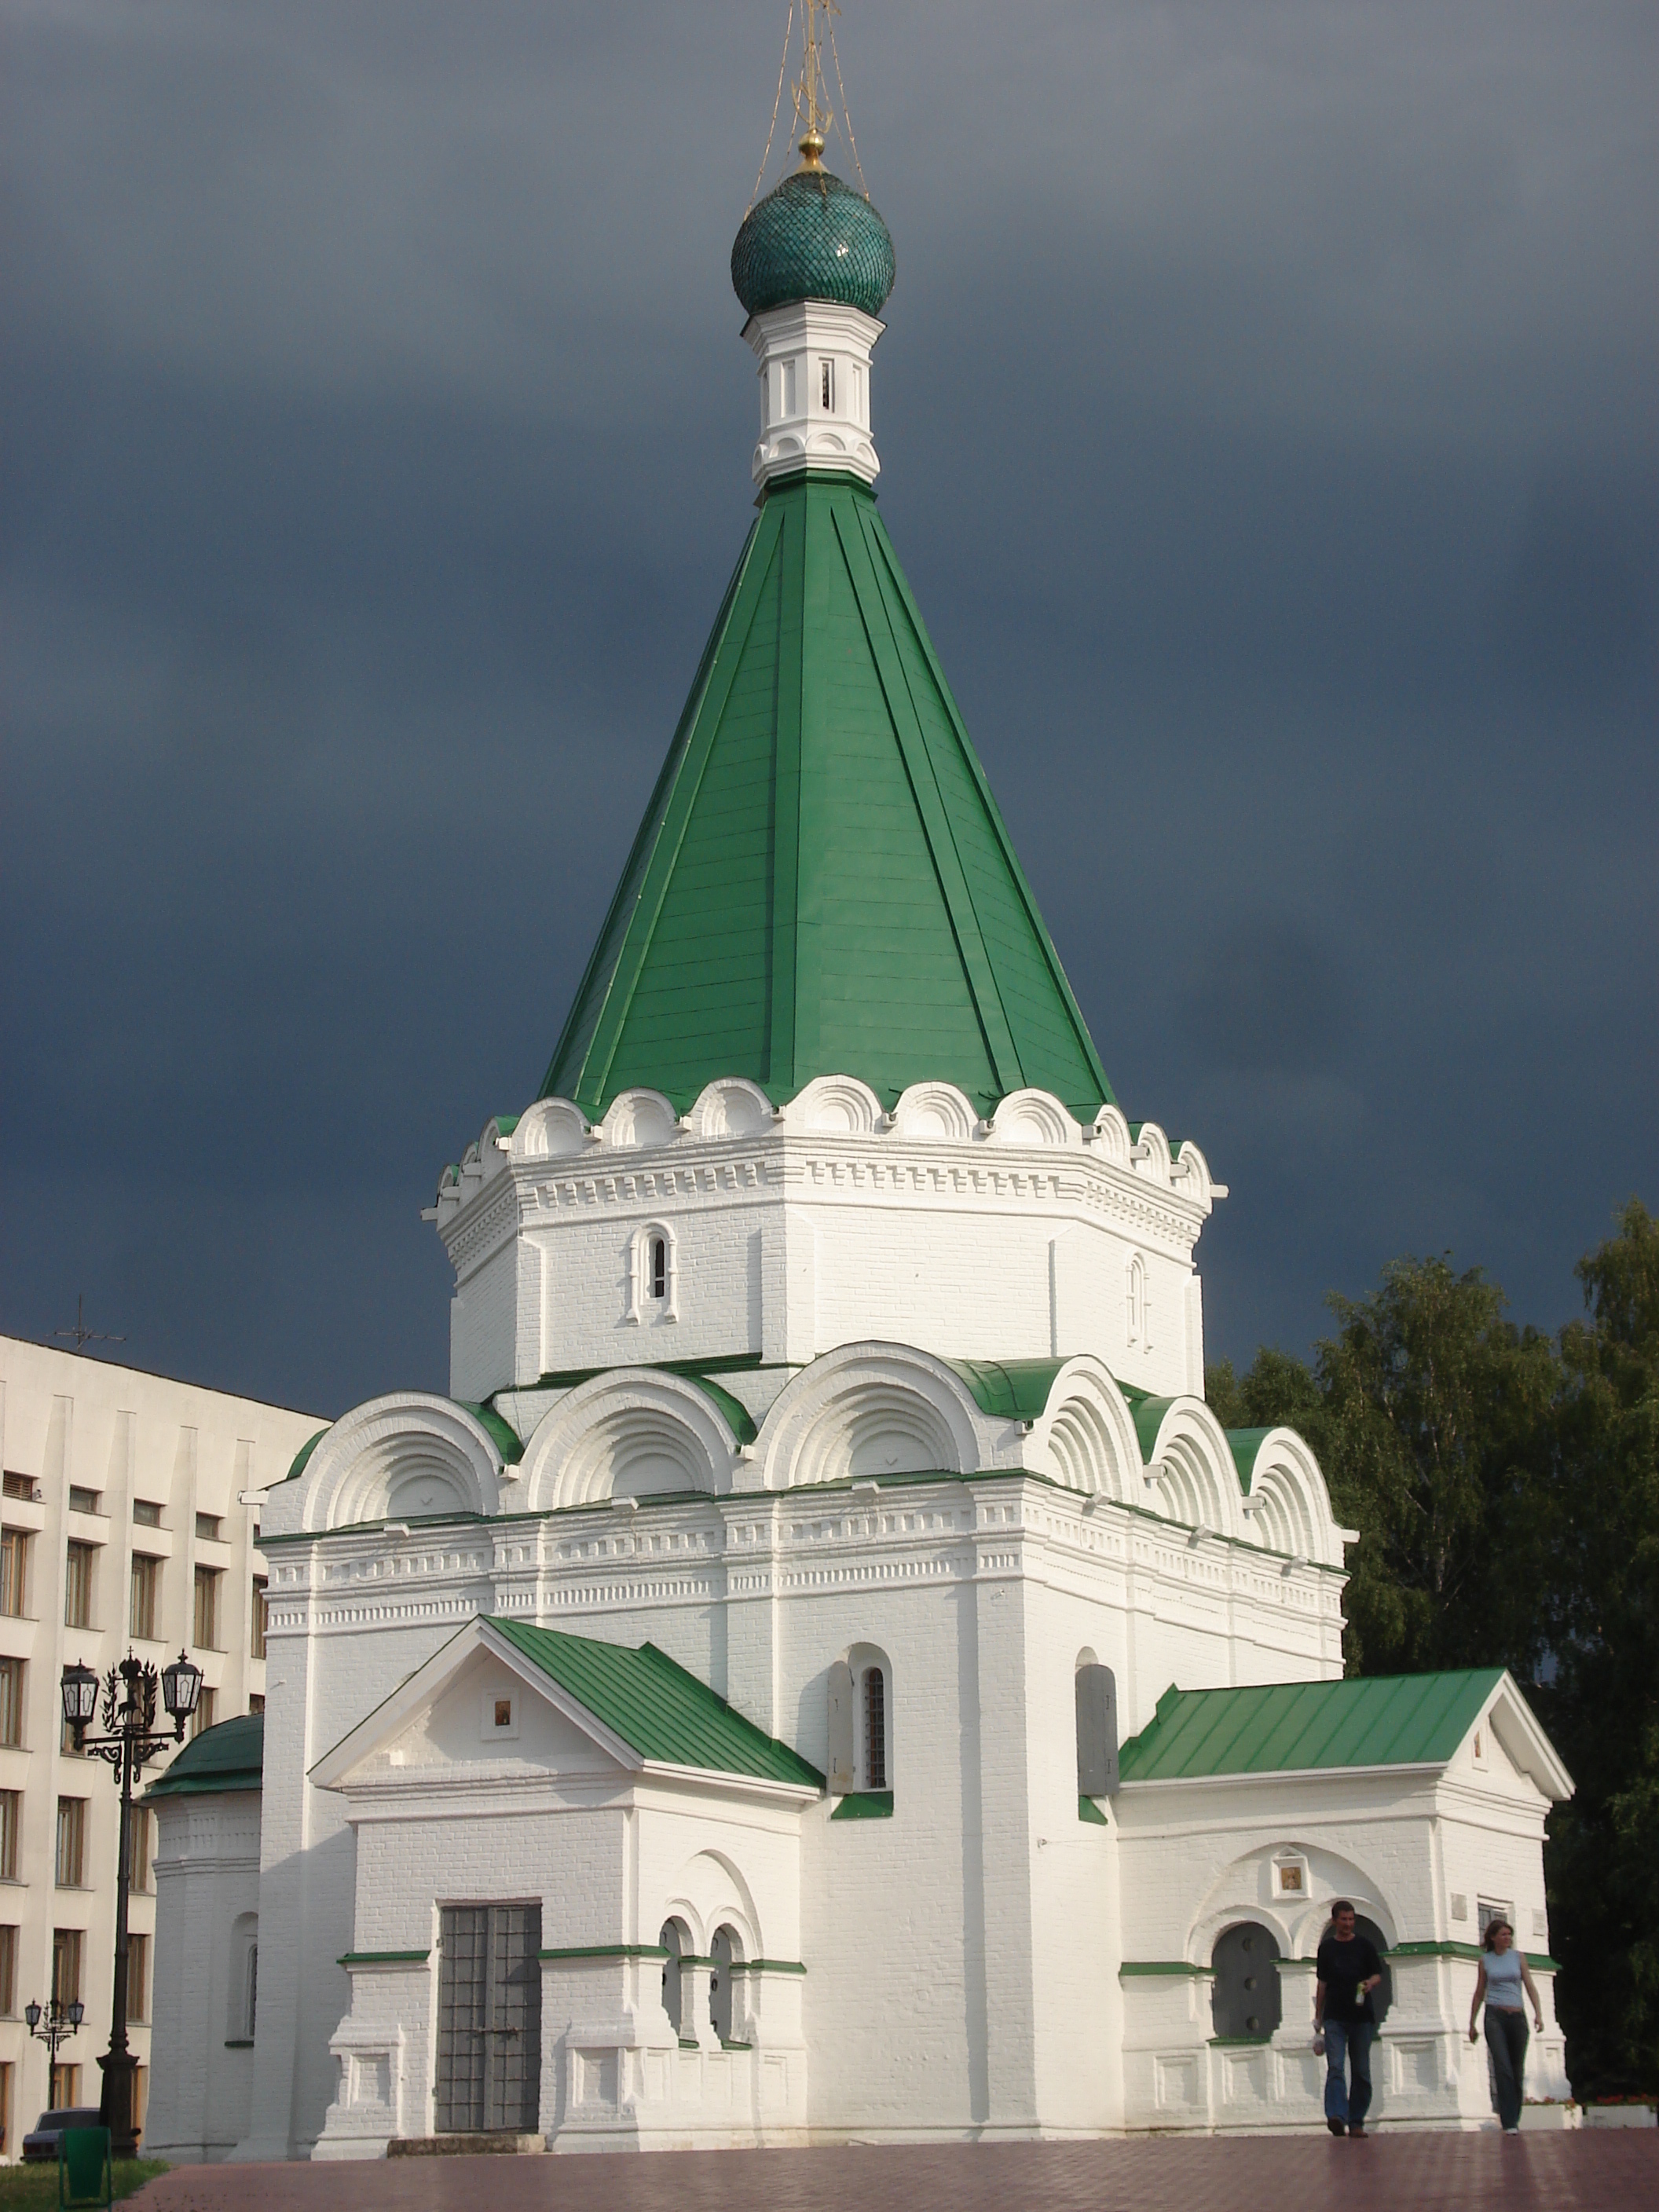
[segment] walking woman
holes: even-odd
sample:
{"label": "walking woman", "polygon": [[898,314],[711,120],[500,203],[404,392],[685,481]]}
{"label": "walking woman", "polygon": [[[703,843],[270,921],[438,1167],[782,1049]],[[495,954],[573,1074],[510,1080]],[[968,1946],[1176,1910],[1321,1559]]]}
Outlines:
{"label": "walking woman", "polygon": [[1524,2064],[1528,2039],[1522,1996],[1530,2000],[1535,2029],[1542,2033],[1541,2003],[1523,1954],[1514,1948],[1514,1930],[1507,1921],[1499,1917],[1488,1925],[1484,1937],[1486,1955],[1479,1965],[1469,2027],[1469,2042],[1477,2041],[1476,2019],[1484,2000],[1486,2008],[1486,2034],[1493,2069],[1499,2116],[1504,2133],[1517,2133],[1523,2098]]}

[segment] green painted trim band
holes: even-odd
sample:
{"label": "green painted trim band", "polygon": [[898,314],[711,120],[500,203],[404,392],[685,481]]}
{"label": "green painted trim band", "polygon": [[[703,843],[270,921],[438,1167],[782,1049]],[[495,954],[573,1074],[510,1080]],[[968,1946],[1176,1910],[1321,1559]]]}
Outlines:
{"label": "green painted trim band", "polygon": [[539,1949],[538,1955],[539,1962],[554,1962],[641,1959],[666,1960],[669,1954],[664,1947],[639,1945],[603,1945]]}
{"label": "green painted trim band", "polygon": [[1235,2037],[1224,2037],[1213,2036],[1207,2039],[1210,2047],[1249,2047],[1261,2049],[1267,2048],[1271,2043],[1271,2034]]}
{"label": "green painted trim band", "polygon": [[255,2048],[254,2039],[251,2038],[245,2039],[226,2039],[224,2048],[234,2050]]}
{"label": "green painted trim band", "polygon": [[1079,1822],[1109,1827],[1110,1824],[1106,1814],[1093,1799],[1086,1796],[1079,1795],[1078,1807]]}
{"label": "green painted trim band", "polygon": [[[1440,1942],[1418,1941],[1400,1942],[1383,1954],[1385,1959],[1411,1961],[1417,1959],[1443,1957],[1478,1963],[1488,1955],[1484,1946],[1454,1941]],[[1559,1971],[1559,1963],[1548,1954],[1522,1954],[1528,1968],[1547,1972]]]}
{"label": "green painted trim band", "polygon": [[1212,1975],[1213,1968],[1181,1961],[1125,1961],[1119,1966],[1119,1978],[1208,1978]]}
{"label": "green painted trim band", "polygon": [[808,1971],[805,1964],[796,1961],[757,1959],[750,1961],[732,1961],[729,1971],[732,1973],[780,1973],[795,1976],[805,1976]]}
{"label": "green painted trim band", "polygon": [[[711,1356],[702,1359],[627,1362],[629,1369],[639,1367],[686,1377],[698,1375],[758,1370],[769,1365],[776,1368],[797,1368],[801,1362],[767,1363],[760,1352]],[[617,1367],[594,1367],[543,1372],[534,1384],[504,1386],[495,1396],[550,1389],[572,1389],[599,1376],[619,1371]]]}
{"label": "green painted trim band", "polygon": [[888,1791],[848,1793],[841,1797],[830,1816],[832,1820],[884,1819],[893,1817],[895,1793]]}
{"label": "green painted trim band", "polygon": [[420,1949],[364,1952],[353,1951],[341,1955],[336,1962],[348,1968],[383,1965],[424,1962],[430,1957],[430,1950]]}

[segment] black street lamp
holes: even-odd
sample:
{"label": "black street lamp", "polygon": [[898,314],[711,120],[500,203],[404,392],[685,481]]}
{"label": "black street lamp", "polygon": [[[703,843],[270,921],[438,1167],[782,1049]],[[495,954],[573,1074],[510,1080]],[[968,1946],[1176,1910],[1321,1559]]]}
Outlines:
{"label": "black street lamp", "polygon": [[[44,2009],[38,2001],[32,2001],[25,2008],[24,2015],[31,2038],[47,2043],[52,2067],[55,2074],[59,2045],[79,2030],[84,2016],[84,2006],[78,1997],[64,2006],[55,1995]],[[40,2026],[44,2016],[46,2027]]]}
{"label": "black street lamp", "polygon": [[[138,2143],[132,2095],[135,2065],[127,2042],[128,1934],[133,1783],[148,1763],[184,1738],[187,1721],[197,1707],[203,1674],[183,1653],[159,1674],[152,1663],[139,1662],[131,1650],[118,1669],[111,1668],[102,1680],[82,1662],[64,1666],[60,1684],[64,1715],[77,1751],[88,1751],[111,1764],[121,1798],[112,2026],[109,2051],[98,2061],[104,2072],[100,2121],[111,2130],[111,2151],[115,2157],[135,2157]],[[158,1680],[173,1729],[161,1733],[155,1729]],[[88,1738],[87,1731],[96,1714],[101,1686],[105,1735]],[[78,2026],[81,2008],[77,2003],[68,2008]]]}

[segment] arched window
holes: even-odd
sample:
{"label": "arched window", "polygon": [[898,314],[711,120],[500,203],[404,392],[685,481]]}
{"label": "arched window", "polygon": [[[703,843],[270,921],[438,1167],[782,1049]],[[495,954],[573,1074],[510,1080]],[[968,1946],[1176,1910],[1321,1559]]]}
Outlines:
{"label": "arched window", "polygon": [[873,1792],[889,1789],[887,1745],[887,1685],[884,1668],[873,1664],[866,1668],[862,1682],[862,1758],[865,1789]]}
{"label": "arched window", "polygon": [[678,1319],[678,1290],[675,1237],[671,1227],[661,1222],[645,1224],[634,1234],[629,1262],[628,1320],[643,1325]]}
{"label": "arched window", "polygon": [[741,1957],[741,1944],[734,1929],[724,1924],[716,1930],[711,1942],[711,1967],[709,2003],[711,2025],[722,2045],[730,2045],[733,2039],[733,1963]]}
{"label": "arched window", "polygon": [[1224,2040],[1267,2040],[1281,2023],[1282,1999],[1278,1967],[1279,1945],[1272,1932],[1258,1923],[1244,1923],[1228,1929],[1217,1940],[1212,1956],[1212,2014],[1215,2036]]}
{"label": "arched window", "polygon": [[1091,1651],[1080,1654],[1074,1674],[1077,1786],[1080,1798],[1115,1796],[1118,1786],[1118,1735],[1115,1678],[1111,1669],[1096,1661]]}
{"label": "arched window", "polygon": [[662,1972],[662,2002],[671,2025],[678,2039],[686,2040],[686,2025],[684,2005],[684,1987],[681,1961],[690,1948],[688,1932],[679,1921],[672,1919],[663,1925],[658,1942],[666,1954]]}
{"label": "arched window", "polygon": [[[831,1796],[852,1796],[860,1800],[890,1797],[894,1786],[893,1671],[886,1654],[872,1645],[854,1645],[846,1658],[834,1662],[829,1672],[828,1775]],[[884,1808],[866,1806],[864,1810],[892,1810],[890,1802]]]}
{"label": "arched window", "polygon": [[1126,1289],[1127,1341],[1131,1346],[1139,1345],[1145,1349],[1151,1349],[1150,1321],[1151,1316],[1146,1266],[1139,1254],[1132,1257],[1128,1264]]}
{"label": "arched window", "polygon": [[246,1913],[238,1916],[232,1925],[228,2002],[228,2039],[233,2043],[245,2043],[254,2039],[257,2011],[258,1941],[258,1914]]}

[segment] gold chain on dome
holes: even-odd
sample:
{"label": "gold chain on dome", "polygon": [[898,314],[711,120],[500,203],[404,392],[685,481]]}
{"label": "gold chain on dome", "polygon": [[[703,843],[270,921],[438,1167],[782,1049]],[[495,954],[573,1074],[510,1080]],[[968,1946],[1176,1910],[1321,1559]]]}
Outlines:
{"label": "gold chain on dome", "polygon": [[[841,98],[841,119],[865,200],[870,199],[851,126],[832,21],[840,11],[834,0],[804,0],[802,73],[792,86],[794,129],[805,125],[798,141],[802,172],[822,172],[822,155],[829,132],[836,126],[836,112],[829,99],[822,58],[826,33]],[[790,0],[780,74],[765,149],[746,215],[753,208],[765,175],[774,139],[792,36],[795,0]]]}

